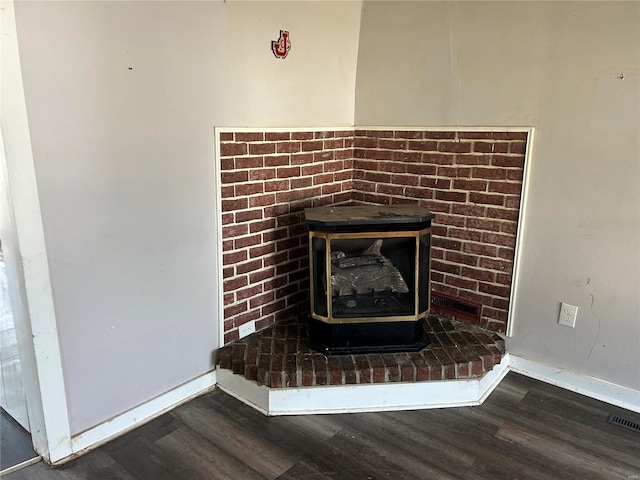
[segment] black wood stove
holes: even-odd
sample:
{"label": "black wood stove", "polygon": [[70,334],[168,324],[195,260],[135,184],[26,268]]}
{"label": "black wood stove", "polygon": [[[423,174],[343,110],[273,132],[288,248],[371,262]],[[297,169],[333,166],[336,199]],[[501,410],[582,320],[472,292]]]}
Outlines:
{"label": "black wood stove", "polygon": [[417,205],[367,205],[363,206],[331,206],[305,209],[305,215],[309,230],[310,285],[311,315],[309,321],[309,334],[312,348],[327,353],[348,353],[410,351],[423,349],[429,342],[423,327],[424,318],[429,314],[430,298],[430,264],[431,222],[435,215]]}

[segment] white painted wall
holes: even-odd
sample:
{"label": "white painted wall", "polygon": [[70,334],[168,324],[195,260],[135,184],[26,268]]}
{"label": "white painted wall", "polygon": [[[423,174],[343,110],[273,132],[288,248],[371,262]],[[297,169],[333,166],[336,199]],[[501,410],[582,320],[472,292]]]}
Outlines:
{"label": "white painted wall", "polygon": [[[44,369],[40,386],[64,385],[64,391],[42,392],[44,414],[54,431],[47,441],[63,453],[65,437],[82,431],[210,370],[217,345],[216,286],[212,127],[217,126],[419,125],[424,126],[536,126],[513,337],[508,348],[517,355],[640,390],[639,353],[639,161],[638,3],[481,2],[459,3],[411,2],[365,3],[355,2],[18,2],[15,9],[24,94],[15,55],[3,63],[2,131],[6,144],[8,175],[21,186],[13,235],[24,268],[21,301],[28,302],[23,285],[32,285],[42,301],[25,304],[48,339],[59,338],[61,359],[53,381]],[[268,48],[281,29],[290,29],[293,48],[285,61],[275,59]],[[575,331],[556,324],[561,300],[581,307]]]}
{"label": "white painted wall", "polygon": [[[398,124],[436,126],[532,126],[536,129],[523,234],[513,336],[507,341],[510,353],[640,391],[640,195],[639,191],[640,71],[640,5],[636,2],[466,2],[365,2],[363,8],[356,88],[356,125]],[[579,306],[575,330],[556,324],[561,301]]]}
{"label": "white painted wall", "polygon": [[[58,331],[71,434],[76,434],[211,370],[218,345],[215,258],[216,238],[213,162],[213,127],[223,125],[352,125],[360,2],[287,2],[17,2],[16,19],[26,103]],[[277,39],[280,29],[289,29],[293,48],[285,61],[274,58],[269,43]]]}

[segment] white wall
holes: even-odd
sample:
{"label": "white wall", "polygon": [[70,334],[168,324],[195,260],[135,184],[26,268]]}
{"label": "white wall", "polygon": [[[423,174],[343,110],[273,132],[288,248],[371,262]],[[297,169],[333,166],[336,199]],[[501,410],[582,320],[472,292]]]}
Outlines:
{"label": "white wall", "polygon": [[[356,88],[356,125],[401,124],[435,126],[532,126],[536,128],[523,235],[513,335],[507,343],[511,353],[640,391],[640,207],[639,180],[640,82],[639,20],[640,6],[637,2],[494,2],[442,3],[430,2],[365,2],[363,7]],[[561,301],[580,307],[575,330],[556,324]]]}
{"label": "white wall", "polygon": [[[352,125],[360,3],[133,2],[17,2],[16,17],[25,95],[62,359],[71,435],[82,431],[212,369],[218,345],[215,253],[216,237],[213,165],[213,127],[221,125]],[[285,61],[274,58],[269,43],[277,39],[280,29],[289,29],[293,48]]]}
{"label": "white wall", "polygon": [[[425,125],[536,126],[513,338],[508,341],[512,353],[640,390],[639,352],[639,161],[638,3],[481,2],[457,3],[414,2],[364,3],[360,28],[361,2],[19,2],[15,7],[33,163],[24,130],[10,128],[12,111],[1,108],[9,179],[34,166],[39,194],[31,183],[24,216],[35,229],[41,218],[46,244],[23,249],[24,265],[50,271],[55,325],[45,333],[59,336],[65,390],[50,407],[67,404],[72,435],[210,370],[218,343],[215,295],[216,282],[212,131],[214,126]],[[268,48],[281,29],[291,30],[292,50],[285,61],[275,59]],[[561,300],[580,306],[576,330],[555,324]],[[28,268],[25,283],[44,278]]]}

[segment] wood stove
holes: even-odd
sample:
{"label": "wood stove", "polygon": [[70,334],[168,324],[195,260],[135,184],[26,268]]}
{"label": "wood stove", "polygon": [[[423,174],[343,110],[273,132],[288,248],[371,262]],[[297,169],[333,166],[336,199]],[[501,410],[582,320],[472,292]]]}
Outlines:
{"label": "wood stove", "polygon": [[424,331],[424,319],[429,314],[430,300],[430,263],[431,223],[434,215],[418,205],[367,205],[363,206],[331,206],[305,209],[305,217],[309,230],[310,287],[311,312],[309,322],[310,341],[312,348],[327,353],[353,353],[421,350],[430,341]]}

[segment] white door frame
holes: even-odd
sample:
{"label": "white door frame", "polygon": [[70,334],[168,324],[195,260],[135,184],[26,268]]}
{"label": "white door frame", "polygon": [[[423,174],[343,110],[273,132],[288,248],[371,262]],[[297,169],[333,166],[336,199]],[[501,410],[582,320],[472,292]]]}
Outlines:
{"label": "white door frame", "polygon": [[0,33],[2,37],[0,93],[2,100],[0,107],[1,129],[0,136],[3,191],[0,214],[7,221],[2,223],[2,236],[8,262],[13,262],[12,278],[8,279],[23,372],[23,381],[34,448],[45,459],[52,462],[71,455],[71,442],[68,409],[54,306],[36,178],[20,63],[14,5],[14,0],[3,0],[0,15]]}

